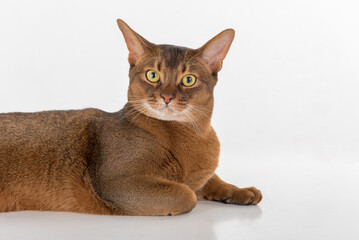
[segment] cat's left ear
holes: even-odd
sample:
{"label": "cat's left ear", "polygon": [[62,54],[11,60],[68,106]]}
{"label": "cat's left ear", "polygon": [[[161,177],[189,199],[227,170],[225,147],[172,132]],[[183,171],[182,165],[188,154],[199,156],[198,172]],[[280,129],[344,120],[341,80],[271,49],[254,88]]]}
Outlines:
{"label": "cat's left ear", "polygon": [[132,65],[136,64],[137,60],[143,55],[147,52],[152,50],[152,46],[153,44],[148,41],[133,30],[122,20],[121,19],[117,19],[117,23],[125,39],[126,44],[129,51],[129,55],[128,60],[131,65]]}
{"label": "cat's left ear", "polygon": [[217,35],[200,48],[197,50],[200,52],[200,56],[208,65],[213,74],[221,70],[223,61],[228,52],[235,35],[235,31],[232,29],[226,29]]}

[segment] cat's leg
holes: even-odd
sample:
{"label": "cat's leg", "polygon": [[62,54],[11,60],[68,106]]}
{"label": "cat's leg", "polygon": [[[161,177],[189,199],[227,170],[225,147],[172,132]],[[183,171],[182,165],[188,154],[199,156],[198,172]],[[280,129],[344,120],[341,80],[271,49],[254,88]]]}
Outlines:
{"label": "cat's leg", "polygon": [[199,200],[209,200],[218,201],[226,203],[246,205],[258,204],[262,199],[262,195],[260,191],[254,187],[244,188],[239,188],[233,185],[227,183],[222,180],[215,174],[205,185],[202,189],[196,192]]}
{"label": "cat's leg", "polygon": [[195,206],[197,202],[197,196],[187,185],[171,181],[158,177],[143,175],[137,175],[118,179],[106,184],[106,187],[102,191],[101,198],[112,203],[114,210],[120,215],[177,215],[191,211]]}

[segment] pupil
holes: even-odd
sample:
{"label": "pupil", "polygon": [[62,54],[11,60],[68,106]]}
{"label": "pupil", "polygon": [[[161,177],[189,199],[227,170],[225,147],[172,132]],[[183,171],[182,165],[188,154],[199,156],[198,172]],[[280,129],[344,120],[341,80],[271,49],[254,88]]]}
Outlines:
{"label": "pupil", "polygon": [[186,80],[187,83],[191,83],[192,82],[192,78],[191,77],[187,77]]}
{"label": "pupil", "polygon": [[151,75],[152,80],[153,79],[156,78],[156,73],[152,72]]}

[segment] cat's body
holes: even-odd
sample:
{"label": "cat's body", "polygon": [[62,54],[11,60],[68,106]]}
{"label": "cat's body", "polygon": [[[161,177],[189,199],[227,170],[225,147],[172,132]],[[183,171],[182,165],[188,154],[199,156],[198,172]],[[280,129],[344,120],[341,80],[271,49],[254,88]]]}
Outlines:
{"label": "cat's body", "polygon": [[96,110],[86,110],[82,111],[58,111],[34,113],[22,113],[0,114],[0,211],[34,210],[72,211],[93,212],[87,205],[101,206],[95,193],[91,191],[87,166],[93,160],[91,156],[94,152],[96,127],[95,120],[108,115]]}
{"label": "cat's body", "polygon": [[[198,199],[214,200],[239,204],[257,204],[262,198],[260,191],[254,188],[240,189],[221,180],[214,173],[218,163],[219,151],[219,142],[210,123],[213,105],[212,90],[217,80],[217,73],[209,74],[201,61],[196,64],[190,62],[199,54],[192,50],[167,45],[157,46],[156,57],[150,57],[140,49],[151,44],[128,28],[123,22],[119,20],[119,25],[124,34],[130,53],[129,60],[131,65],[130,74],[129,102],[120,112],[108,113],[94,109],[71,111],[54,111],[35,113],[18,113],[0,114],[0,212],[22,210],[68,211],[86,213],[128,215],[175,215],[190,211],[195,206]],[[177,78],[189,71],[192,73],[197,72],[197,88],[192,87],[195,76],[186,74],[185,82],[177,88]],[[149,83],[138,74],[147,66],[157,71],[149,70],[144,71]],[[208,66],[219,71],[220,67],[216,62],[209,62]],[[159,102],[157,95],[156,88],[161,91]]]}
{"label": "cat's body", "polygon": [[[115,210],[108,207],[112,203],[106,201],[106,194],[101,190],[107,187],[107,182],[121,175],[125,178],[132,175],[141,174],[159,177],[186,184],[194,191],[199,190],[208,180],[212,175],[217,165],[219,150],[219,143],[213,130],[209,128],[207,134],[200,136],[185,129],[181,123],[160,121],[143,115],[129,120],[124,117],[124,110],[114,113],[108,113],[94,109],[76,111],[56,111],[36,113],[24,113],[0,114],[0,211],[27,210],[39,210],[72,211],[91,213],[96,213],[100,211],[104,213],[131,214],[118,206]],[[146,126],[137,125],[142,117],[146,118]],[[98,198],[102,197],[106,204]],[[198,160],[193,163],[193,158]]]}

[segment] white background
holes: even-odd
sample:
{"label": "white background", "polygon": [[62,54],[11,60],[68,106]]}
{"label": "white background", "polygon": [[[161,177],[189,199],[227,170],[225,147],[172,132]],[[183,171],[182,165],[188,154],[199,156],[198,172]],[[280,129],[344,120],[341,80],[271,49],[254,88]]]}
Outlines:
{"label": "white background", "polygon": [[[77,109],[93,107],[112,112],[121,109],[125,103],[128,84],[127,48],[116,24],[116,18],[122,18],[136,31],[153,43],[166,43],[196,48],[224,29],[235,28],[236,37],[224,63],[215,92],[215,104],[213,124],[221,141],[222,149],[219,172],[222,177],[240,186],[254,185],[263,191],[265,200],[257,207],[244,207],[202,203],[190,214],[172,218],[112,218],[81,215],[45,213],[13,213],[0,215],[0,227],[6,239],[21,237],[21,225],[29,239],[33,235],[40,239],[57,230],[69,238],[100,238],[110,228],[113,236],[140,237],[166,233],[158,227],[158,221],[169,232],[162,237],[222,239],[247,236],[253,239],[329,239],[358,239],[359,233],[354,224],[359,213],[358,203],[359,137],[359,74],[358,70],[359,58],[359,5],[357,1],[310,0],[292,1],[168,1],[86,1],[70,0],[54,1],[44,0],[22,1],[0,0],[0,112],[23,111],[27,112],[58,109]],[[85,232],[84,224],[102,227],[103,232]],[[55,221],[50,229],[45,226],[50,221]],[[175,226],[180,226],[178,234]]]}

